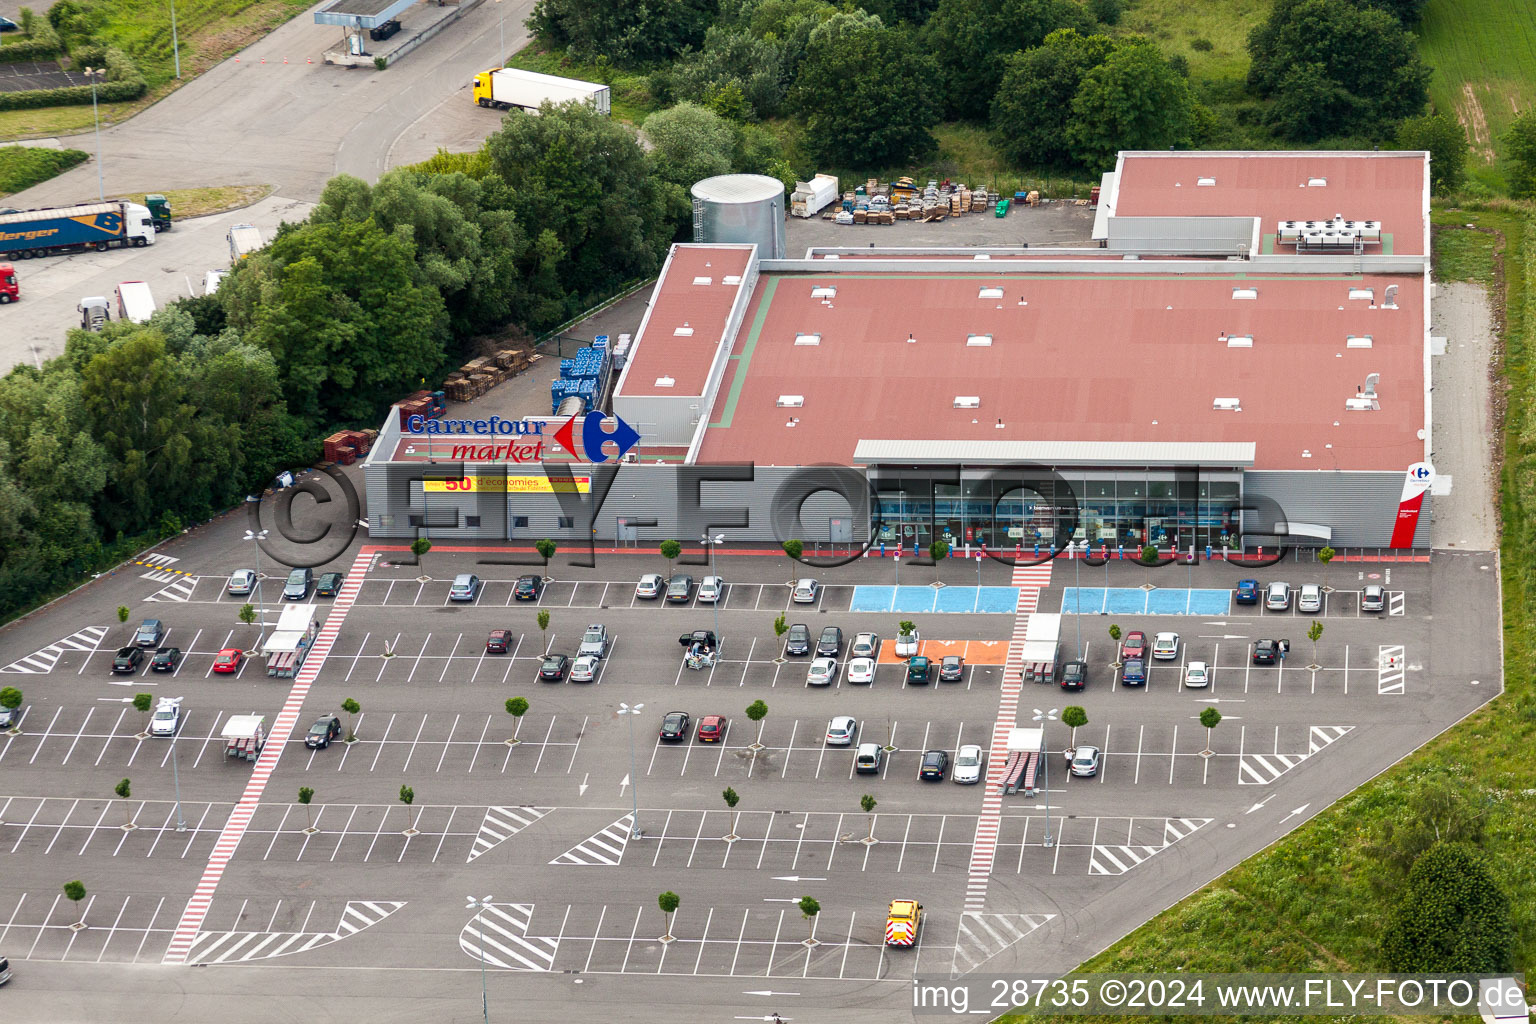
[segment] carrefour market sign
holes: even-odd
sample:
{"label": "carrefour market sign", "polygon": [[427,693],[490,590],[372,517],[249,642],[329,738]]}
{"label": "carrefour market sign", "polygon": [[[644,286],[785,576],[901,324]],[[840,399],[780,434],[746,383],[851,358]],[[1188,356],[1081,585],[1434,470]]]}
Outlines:
{"label": "carrefour market sign", "polygon": [[495,416],[484,419],[434,419],[419,415],[411,415],[406,422],[406,432],[419,435],[489,435],[514,436],[543,435],[544,422],[539,420],[510,420]]}

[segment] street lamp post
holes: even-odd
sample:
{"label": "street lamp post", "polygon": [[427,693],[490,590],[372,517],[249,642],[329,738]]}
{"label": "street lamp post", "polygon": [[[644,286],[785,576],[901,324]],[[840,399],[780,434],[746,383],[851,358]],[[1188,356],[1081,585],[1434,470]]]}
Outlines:
{"label": "street lamp post", "polygon": [[1044,735],[1045,723],[1057,720],[1057,708],[1045,711],[1036,708],[1032,720],[1042,723],[1042,747],[1046,748],[1041,755],[1044,763],[1044,784],[1046,829],[1044,841],[1044,845],[1047,849],[1053,846],[1050,817],[1048,767],[1050,759],[1050,753],[1048,747],[1044,742]]}
{"label": "street lamp post", "polygon": [[265,617],[264,604],[261,588],[260,557],[260,542],[266,539],[268,535],[268,531],[264,529],[259,531],[245,530],[244,539],[255,543],[256,555],[256,590],[261,621],[257,650],[260,651],[264,639]]}
{"label": "street lamp post", "polygon": [[105,68],[96,68],[86,67],[81,73],[90,80],[92,88],[93,114],[95,121],[95,131],[97,154],[99,201],[104,202],[104,187],[100,133],[99,112],[97,102],[97,82],[105,73]]}
{"label": "street lamp post", "polygon": [[475,923],[479,938],[482,984],[482,1002],[483,1020],[488,1024],[488,1003],[486,987],[484,937],[483,930],[480,926],[481,914],[485,908],[491,905],[492,896],[488,895],[479,900],[468,896],[466,909],[476,909]]}
{"label": "street lamp post", "polygon": [[718,534],[711,537],[707,532],[703,537],[704,543],[708,546],[710,555],[710,573],[716,580],[716,596],[712,605],[714,620],[714,630],[716,638],[716,651],[717,659],[723,647],[723,643],[720,637],[718,618],[718,607],[721,595],[721,589],[715,563],[715,547],[726,539],[724,534]]}
{"label": "street lamp post", "polygon": [[1080,661],[1083,656],[1081,633],[1081,602],[1080,565],[1082,558],[1086,556],[1088,542],[1085,537],[1083,545],[1074,561],[1075,587],[1075,611],[1077,642],[1077,657]]}
{"label": "street lamp post", "polygon": [[633,721],[635,716],[639,715],[644,707],[643,703],[632,706],[620,702],[618,714],[629,717],[629,730],[630,762],[631,766],[630,777],[632,800],[632,823],[631,838],[638,838],[642,835],[638,815],[637,781],[635,775]]}
{"label": "street lamp post", "polygon": [[170,5],[171,23],[173,39],[173,55],[175,67],[175,75],[178,80],[182,78],[179,60],[179,47],[175,4],[174,0],[170,0]]}

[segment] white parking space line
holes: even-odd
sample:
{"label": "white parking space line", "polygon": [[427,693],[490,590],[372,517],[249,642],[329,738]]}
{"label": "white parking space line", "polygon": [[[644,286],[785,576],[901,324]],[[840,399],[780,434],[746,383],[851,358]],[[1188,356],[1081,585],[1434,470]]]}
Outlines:
{"label": "white parking space line", "polygon": [[461,631],[457,636],[448,656],[444,660],[444,666],[439,678],[440,683],[445,679],[448,671],[452,664],[452,660],[463,638],[463,634]]}
{"label": "white parking space line", "polygon": [[[423,714],[422,719],[415,737],[412,741],[408,750],[404,765],[402,767],[402,772],[408,771],[410,762],[413,757],[428,718],[429,714]],[[382,753],[383,745],[381,742],[380,747]]]}
{"label": "white parking space line", "polygon": [[40,741],[31,759],[28,760],[29,765],[35,762],[37,757],[40,753],[47,738],[52,733],[52,729],[63,709],[62,706],[56,709],[54,716],[44,731],[43,737]]}

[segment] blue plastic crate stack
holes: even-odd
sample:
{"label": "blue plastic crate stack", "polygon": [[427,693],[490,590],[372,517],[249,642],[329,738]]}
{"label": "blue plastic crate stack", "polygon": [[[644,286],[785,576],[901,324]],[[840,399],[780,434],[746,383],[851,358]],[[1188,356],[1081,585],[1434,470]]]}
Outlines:
{"label": "blue plastic crate stack", "polygon": [[584,411],[589,411],[597,405],[605,392],[610,368],[609,335],[600,335],[595,338],[592,345],[579,349],[573,358],[560,359],[560,377],[551,383],[551,413],[555,414],[564,400],[572,396],[581,397]]}

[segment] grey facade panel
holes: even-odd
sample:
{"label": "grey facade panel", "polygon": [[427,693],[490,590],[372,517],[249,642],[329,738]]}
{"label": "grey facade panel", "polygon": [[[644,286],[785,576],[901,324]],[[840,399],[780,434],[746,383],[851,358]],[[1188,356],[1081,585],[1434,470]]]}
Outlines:
{"label": "grey facade panel", "polygon": [[[1272,501],[1286,519],[1332,527],[1331,546],[1381,548],[1390,545],[1404,478],[1403,473],[1363,472],[1248,471],[1244,476],[1244,502]],[[1426,494],[1413,546],[1427,549],[1431,544],[1431,498]]]}

